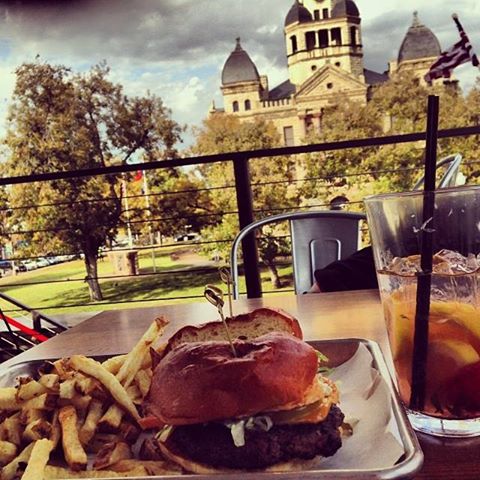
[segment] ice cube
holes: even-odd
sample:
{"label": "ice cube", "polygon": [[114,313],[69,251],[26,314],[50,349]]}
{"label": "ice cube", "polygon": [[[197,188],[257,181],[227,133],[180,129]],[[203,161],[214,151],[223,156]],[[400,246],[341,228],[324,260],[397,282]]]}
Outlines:
{"label": "ice cube", "polygon": [[420,255],[413,255],[403,258],[399,257],[395,257],[391,262],[387,269],[389,271],[395,273],[399,275],[408,276],[413,276],[417,273],[421,271],[420,264]]}
{"label": "ice cube", "polygon": [[[476,271],[480,268],[480,254],[476,256],[474,254],[470,254],[466,257],[459,253],[451,250],[444,249],[433,255],[432,264],[433,273],[440,274],[452,275],[468,273],[472,273]],[[420,255],[413,255],[404,258],[396,257],[388,264],[387,270],[393,273],[404,276],[413,276],[421,271],[421,259]]]}
{"label": "ice cube", "polygon": [[474,254],[470,254],[466,257],[458,252],[446,249],[443,249],[433,256],[442,262],[447,262],[452,274],[471,273],[476,271],[480,267]]}

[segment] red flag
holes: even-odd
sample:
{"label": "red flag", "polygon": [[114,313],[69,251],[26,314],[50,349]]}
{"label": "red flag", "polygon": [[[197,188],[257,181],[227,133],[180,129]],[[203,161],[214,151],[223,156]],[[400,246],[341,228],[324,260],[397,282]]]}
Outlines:
{"label": "red flag", "polygon": [[448,50],[441,53],[439,57],[431,66],[424,78],[426,82],[431,83],[432,80],[443,77],[445,78],[449,78],[456,67],[464,63],[471,61],[473,66],[478,66],[479,62],[477,57],[474,53],[468,37],[458,19],[457,15],[453,14],[453,18],[460,33],[460,40],[456,43]]}
{"label": "red flag", "polygon": [[133,181],[140,181],[143,177],[143,172],[142,170],[138,170],[135,175]]}

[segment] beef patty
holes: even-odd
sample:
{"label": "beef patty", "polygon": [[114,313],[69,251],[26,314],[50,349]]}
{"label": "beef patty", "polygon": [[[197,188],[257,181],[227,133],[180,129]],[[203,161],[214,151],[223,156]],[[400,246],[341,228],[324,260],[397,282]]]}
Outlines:
{"label": "beef patty", "polygon": [[235,447],[229,429],[222,424],[216,423],[199,424],[175,427],[166,442],[168,448],[175,453],[194,461],[218,468],[251,469],[261,469],[275,464],[293,459],[311,459],[318,455],[326,457],[331,456],[341,447],[341,440],[338,428],[343,422],[344,415],[338,407],[333,404],[326,419],[320,423],[312,424],[275,425],[267,432],[259,430],[245,430],[245,445],[241,447]]}

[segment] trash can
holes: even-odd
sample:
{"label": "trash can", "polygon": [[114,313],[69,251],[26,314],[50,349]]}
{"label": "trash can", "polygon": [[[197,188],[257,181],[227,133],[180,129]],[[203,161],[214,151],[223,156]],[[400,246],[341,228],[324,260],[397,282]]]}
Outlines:
{"label": "trash can", "polygon": [[108,256],[113,266],[113,271],[114,275],[124,276],[133,275],[138,275],[139,271],[138,262],[138,252],[135,250],[123,250],[119,251],[114,251],[108,252]]}

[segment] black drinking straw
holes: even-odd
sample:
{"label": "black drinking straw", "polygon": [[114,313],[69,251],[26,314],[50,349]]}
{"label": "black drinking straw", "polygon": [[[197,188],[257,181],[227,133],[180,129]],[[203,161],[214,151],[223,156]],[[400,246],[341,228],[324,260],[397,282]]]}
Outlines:
{"label": "black drinking straw", "polygon": [[422,227],[420,232],[421,238],[421,271],[418,275],[417,284],[415,325],[412,366],[412,387],[409,407],[414,410],[423,410],[425,405],[428,347],[428,340],[431,280],[433,256],[434,214],[436,173],[437,141],[439,104],[439,96],[429,95],[428,100],[424,186]]}

